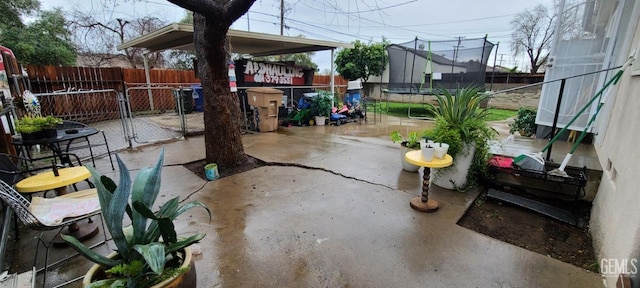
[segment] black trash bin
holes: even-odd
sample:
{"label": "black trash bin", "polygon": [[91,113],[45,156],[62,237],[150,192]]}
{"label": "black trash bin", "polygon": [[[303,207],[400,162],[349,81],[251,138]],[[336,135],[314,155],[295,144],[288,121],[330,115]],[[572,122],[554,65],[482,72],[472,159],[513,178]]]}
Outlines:
{"label": "black trash bin", "polygon": [[176,110],[177,112],[179,108],[178,105],[179,101],[181,100],[182,107],[182,111],[184,114],[188,114],[192,113],[194,108],[193,101],[193,90],[190,88],[185,88],[181,89],[175,89],[173,90],[174,96],[176,100],[175,102],[176,104]]}

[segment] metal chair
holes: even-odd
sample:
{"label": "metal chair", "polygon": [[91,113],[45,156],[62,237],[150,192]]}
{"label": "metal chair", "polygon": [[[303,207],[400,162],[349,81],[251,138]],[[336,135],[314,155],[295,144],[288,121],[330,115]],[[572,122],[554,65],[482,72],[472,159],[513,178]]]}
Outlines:
{"label": "metal chair", "polygon": [[[53,240],[61,233],[64,228],[73,223],[95,216],[101,214],[101,210],[92,211],[75,217],[64,218],[61,222],[54,224],[44,224],[41,216],[32,214],[32,209],[36,210],[34,205],[8,184],[0,179],[0,199],[14,211],[20,221],[28,228],[34,230],[41,231],[35,251],[33,266],[36,267],[40,243],[46,248],[44,267],[35,272],[44,271],[43,288],[46,284],[46,276],[49,265],[49,250],[53,244]],[[71,193],[53,198],[59,201],[71,201],[68,203],[74,203],[80,192],[83,197],[91,198],[95,197],[96,202],[98,197],[96,189],[90,189],[77,192]],[[50,239],[45,239],[45,231],[57,230],[55,236]],[[70,258],[76,256],[74,255],[50,264],[53,266],[66,261]],[[104,236],[107,240],[106,231],[103,221],[101,221]],[[93,248],[106,242],[104,240],[89,248]]]}
{"label": "metal chair", "polygon": [[378,114],[380,115],[380,120],[381,122],[382,114],[378,112],[379,106],[378,100],[372,97],[364,97],[362,100],[363,107],[365,112],[365,117],[364,119],[367,123],[368,113],[369,115],[368,106],[372,106],[373,107],[374,119],[374,124],[376,123],[376,119]]}
{"label": "metal chair", "polygon": [[[13,185],[26,176],[32,173],[51,168],[51,166],[34,167],[30,159],[20,157],[4,153],[0,153],[0,179],[8,184]],[[14,221],[14,239],[19,239],[18,223],[18,219],[14,217],[11,208],[4,205],[4,209],[2,217],[2,222],[0,238],[0,258],[3,262],[4,260],[6,245],[8,238],[8,234],[11,228],[12,218]],[[55,162],[57,158],[53,156],[50,156],[45,158],[39,159],[48,163],[49,158]],[[77,157],[75,157],[79,165],[82,165]],[[39,160],[34,163],[38,164]]]}
{"label": "metal chair", "polygon": [[[70,151],[88,148],[94,169],[96,167],[95,162],[93,151],[93,147],[105,146],[107,151],[108,156],[113,170],[115,170],[115,168],[110,150],[106,136],[103,130],[98,130],[102,135],[104,142],[102,143],[92,143],[89,136],[80,138],[84,140],[75,143],[70,141],[68,144],[67,151]],[[58,126],[58,129],[61,130],[80,129],[89,127],[85,124],[80,122],[68,120],[64,120],[63,123]]]}

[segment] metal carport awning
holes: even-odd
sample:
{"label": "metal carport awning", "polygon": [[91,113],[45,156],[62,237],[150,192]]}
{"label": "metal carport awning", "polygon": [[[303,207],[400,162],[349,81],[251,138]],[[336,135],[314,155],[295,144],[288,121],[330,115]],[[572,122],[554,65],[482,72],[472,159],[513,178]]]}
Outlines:
{"label": "metal carport awning", "polygon": [[[231,48],[231,52],[239,54],[248,54],[255,57],[319,51],[326,50],[331,50],[331,92],[334,93],[335,89],[335,85],[334,76],[335,76],[334,57],[336,48],[354,48],[354,45],[349,43],[335,42],[269,34],[235,30],[230,29],[227,34]],[[148,50],[144,55],[144,62],[147,84],[150,85],[148,58],[148,53],[161,51],[169,49],[188,50],[194,50],[193,37],[194,28],[192,24],[178,23],[172,23],[155,31],[127,41],[117,46],[117,50],[123,50],[131,47],[142,48]]]}
{"label": "metal carport awning", "polygon": [[[353,48],[353,44],[310,39],[236,30],[230,29],[227,34],[232,52],[240,54],[249,54],[256,57],[318,51],[325,50],[332,50],[338,48]],[[131,47],[144,48],[149,52],[156,52],[168,49],[190,50],[194,50],[193,41],[193,24],[173,23],[137,38],[129,40],[117,46],[118,51]]]}

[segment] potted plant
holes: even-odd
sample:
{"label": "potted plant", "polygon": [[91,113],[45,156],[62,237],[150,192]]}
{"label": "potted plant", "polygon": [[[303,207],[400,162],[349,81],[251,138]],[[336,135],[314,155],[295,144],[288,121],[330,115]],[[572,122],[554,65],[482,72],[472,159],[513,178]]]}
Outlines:
{"label": "potted plant", "polygon": [[57,126],[63,123],[63,119],[55,117],[48,115],[50,116],[27,116],[23,117],[17,121],[16,132],[20,133],[25,141],[31,141],[44,138],[51,138],[57,136]]}
{"label": "potted plant", "polygon": [[390,137],[393,143],[401,143],[400,156],[402,165],[404,170],[410,172],[417,172],[421,166],[414,165],[406,161],[405,156],[406,153],[412,150],[420,150],[420,138],[417,132],[409,132],[406,139],[401,135],[399,131],[392,131]]}
{"label": "potted plant", "polygon": [[487,98],[487,94],[480,93],[477,88],[471,87],[469,88],[458,88],[452,93],[446,89],[440,89],[441,95],[436,95],[438,107],[432,105],[427,108],[435,117],[436,121],[433,129],[430,133],[436,142],[449,144],[448,153],[453,156],[454,162],[452,166],[440,169],[432,169],[432,182],[441,187],[449,189],[464,190],[475,185],[480,175],[486,174],[489,148],[487,141],[498,133],[485,122],[488,110],[480,107],[480,103]]}
{"label": "potted plant", "polygon": [[[120,171],[118,185],[108,177],[100,174],[91,167],[87,166],[91,173],[96,187],[105,224],[117,248],[117,253],[105,256],[96,253],[71,236],[62,236],[73,248],[96,264],[84,277],[83,287],[177,287],[164,285],[179,283],[189,269],[191,252],[189,246],[200,241],[205,235],[199,233],[186,238],[177,238],[173,221],[177,216],[194,207],[204,207],[211,217],[209,209],[201,202],[195,201],[180,205],[178,196],[164,203],[158,211],[152,212],[152,208],[158,196],[161,182],[161,169],[163,165],[164,148],[155,166],[141,168],[132,184],[127,167],[116,154],[117,160]],[[124,222],[132,224],[125,227]]]}
{"label": "potted plant", "polygon": [[517,131],[521,136],[526,137],[530,137],[536,133],[537,127],[535,122],[536,114],[536,110],[531,108],[520,107],[518,110],[517,116],[513,123],[509,124],[510,130],[508,132],[512,134]]}
{"label": "potted plant", "polygon": [[326,120],[330,115],[332,107],[332,99],[328,91],[320,91],[316,97],[315,96],[313,100],[310,105],[311,113],[315,117],[315,121],[316,125],[325,125]]}

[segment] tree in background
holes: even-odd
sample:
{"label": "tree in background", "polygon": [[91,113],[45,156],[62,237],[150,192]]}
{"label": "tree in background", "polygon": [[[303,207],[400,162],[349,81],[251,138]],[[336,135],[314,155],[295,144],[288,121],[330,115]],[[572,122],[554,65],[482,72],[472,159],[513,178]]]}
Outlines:
{"label": "tree in background", "polygon": [[346,48],[339,51],[335,59],[336,70],[344,79],[351,80],[362,79],[363,83],[367,82],[370,76],[380,76],[386,67],[388,57],[385,51],[385,42],[379,43],[372,43],[368,45],[357,40],[354,43],[354,48]]}
{"label": "tree in background", "polygon": [[4,31],[10,27],[14,27],[21,28],[25,26],[21,19],[21,16],[30,16],[34,14],[39,11],[40,6],[40,2],[37,0],[2,0],[0,3],[0,9],[1,13],[0,22],[0,32]]}
{"label": "tree in background", "polygon": [[[128,20],[119,18],[112,20],[101,21],[92,15],[76,11],[69,26],[71,30],[75,32],[73,35],[80,52],[87,61],[87,65],[100,67],[101,66],[110,65],[112,60],[120,56],[116,50],[116,46],[122,43],[127,39],[132,39],[155,30],[165,25],[165,21],[155,17],[147,16],[140,18]],[[124,55],[128,63],[134,68],[139,68],[144,66],[143,57],[144,49],[131,47],[124,50]],[[164,67],[164,60],[163,53],[149,53],[149,65],[152,67]]]}
{"label": "tree in background", "polygon": [[512,37],[513,41],[512,48],[515,56],[525,53],[528,57],[531,66],[530,73],[538,73],[541,67],[547,63],[549,55],[549,51],[554,31],[556,15],[549,12],[548,8],[542,5],[538,5],[532,9],[517,14],[511,22],[513,29]]}
{"label": "tree in background", "polygon": [[221,171],[229,170],[246,165],[250,161],[244,152],[241,135],[242,116],[238,97],[232,97],[229,86],[228,65],[231,60],[231,55],[227,35],[230,26],[239,18],[246,13],[256,0],[168,0],[181,7],[194,12],[194,45],[198,61],[198,72],[203,88],[205,129],[204,130],[206,163],[217,163]]}
{"label": "tree in background", "polygon": [[[0,43],[13,51],[16,57],[22,64],[37,65],[56,65],[69,66],[75,64],[76,58],[75,48],[71,40],[71,34],[67,29],[66,22],[64,15],[61,9],[57,8],[49,11],[43,11],[38,14],[39,18],[33,22],[24,26],[17,25],[0,27]],[[30,14],[35,12],[24,12]]]}
{"label": "tree in background", "polygon": [[254,57],[253,60],[260,61],[264,61],[275,62],[279,61],[290,62],[294,62],[296,66],[299,66],[312,69],[316,72],[318,68],[317,64],[312,61],[312,56],[316,53],[310,52],[305,53],[299,53],[283,55],[275,56]]}
{"label": "tree in background", "polygon": [[[312,58],[315,53],[313,52],[309,52],[305,53],[298,53],[283,55],[274,56],[256,57],[252,59],[259,61],[271,61],[269,62],[279,61],[294,62],[296,66],[299,66],[313,69],[315,71],[319,70],[317,64],[313,62]],[[305,35],[299,35],[295,37],[301,38],[305,38]]]}
{"label": "tree in background", "polygon": [[[167,57],[167,67],[172,69],[183,70],[194,70],[193,61],[196,57],[195,52],[186,50],[171,50],[169,53],[169,57]],[[185,11],[185,16],[181,19],[179,23],[193,24],[193,12],[189,11]]]}

